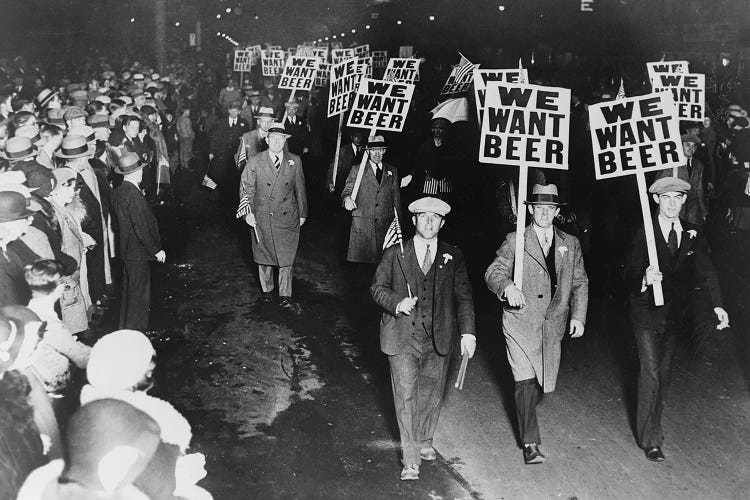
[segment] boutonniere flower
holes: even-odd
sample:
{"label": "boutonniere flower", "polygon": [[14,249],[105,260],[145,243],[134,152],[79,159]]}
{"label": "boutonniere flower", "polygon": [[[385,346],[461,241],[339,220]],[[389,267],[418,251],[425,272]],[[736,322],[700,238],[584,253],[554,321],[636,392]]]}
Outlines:
{"label": "boutonniere flower", "polygon": [[393,175],[391,171],[387,171],[387,175],[390,176],[392,176]]}
{"label": "boutonniere flower", "polygon": [[448,253],[445,253],[442,255],[444,260],[443,264],[445,265],[448,262],[453,259],[453,257],[452,255]]}
{"label": "boutonniere flower", "polygon": [[296,163],[292,160],[288,160],[289,167],[290,166],[294,166],[295,164]]}
{"label": "boutonniere flower", "polygon": [[690,239],[692,239],[696,237],[697,235],[697,231],[695,230],[690,230],[686,231],[688,232]]}
{"label": "boutonniere flower", "polygon": [[560,255],[564,257],[566,251],[567,253],[568,249],[566,246],[561,246],[557,248],[559,249],[557,250],[562,254]]}

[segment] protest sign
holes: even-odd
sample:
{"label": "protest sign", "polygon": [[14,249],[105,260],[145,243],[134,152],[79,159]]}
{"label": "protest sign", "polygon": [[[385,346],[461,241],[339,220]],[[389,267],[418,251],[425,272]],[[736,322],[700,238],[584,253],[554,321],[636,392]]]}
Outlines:
{"label": "protest sign", "polygon": [[412,46],[400,46],[399,49],[399,57],[402,58],[409,58],[413,57],[414,53],[414,47]]}
{"label": "protest sign", "polygon": [[332,55],[332,63],[337,64],[356,56],[354,50],[355,49],[333,49],[331,53]]}
{"label": "protest sign", "polygon": [[[683,151],[676,106],[670,92],[659,92],[646,95],[621,99],[589,106],[589,117],[595,165],[595,175],[597,180],[635,174],[638,187],[650,266],[658,267],[658,258],[644,172],[678,167],[687,163]],[[657,306],[665,304],[660,281],[653,284],[654,301]]]}
{"label": "protest sign", "polygon": [[388,51],[372,51],[373,63],[373,68],[381,69],[386,67],[388,63]]}
{"label": "protest sign", "polygon": [[414,83],[417,78],[420,59],[410,58],[391,58],[388,62],[383,78],[383,80],[407,83]]}
{"label": "protest sign", "polygon": [[297,48],[295,47],[288,47],[286,51],[286,55],[288,56],[292,55],[296,55],[297,51]]}
{"label": "protest sign", "polygon": [[679,120],[696,121],[702,121],[705,115],[705,75],[701,74],[683,73],[661,73],[656,74],[652,84],[654,92],[671,91],[672,95],[677,107],[677,112]]}
{"label": "protest sign", "polygon": [[595,104],[589,106],[589,115],[596,179],[603,179],[632,174],[634,170],[649,171],[677,167],[686,163],[682,148],[676,109],[671,93],[661,92]]}
{"label": "protest sign", "polygon": [[360,75],[357,71],[358,65],[358,58],[353,58],[338,64],[331,65],[330,74],[330,88],[328,104],[328,117],[334,116],[338,114],[345,113],[351,106],[352,101],[360,80]]}
{"label": "protest sign", "polygon": [[441,91],[441,95],[448,95],[464,93],[468,91],[472,83],[474,69],[478,68],[478,65],[473,64],[461,54],[461,59],[458,65],[454,66],[450,74]]}
{"label": "protest sign", "polygon": [[372,57],[365,57],[363,58],[358,58],[357,73],[361,75],[366,78],[372,78]]}
{"label": "protest sign", "polygon": [[329,80],[330,64],[328,63],[320,63],[317,70],[315,80],[315,87],[324,87],[328,85]]}
{"label": "protest sign", "polygon": [[311,90],[314,83],[318,66],[320,61],[314,57],[305,57],[289,56],[280,78],[278,86],[279,89],[298,90]]}
{"label": "protest sign", "polygon": [[568,169],[570,106],[571,93],[569,89],[531,85],[489,82],[486,90],[485,107],[480,144],[480,153],[479,158],[481,162],[529,167]]}
{"label": "protest sign", "polygon": [[252,52],[248,50],[241,49],[234,51],[234,64],[233,70],[237,72],[247,72],[251,71],[252,67]]}
{"label": "protest sign", "polygon": [[403,129],[414,90],[414,85],[410,84],[362,78],[360,82],[352,107],[352,111],[347,122],[347,126],[376,129],[386,131],[399,132]]}
{"label": "protest sign", "polygon": [[269,45],[268,48],[268,50],[274,50],[283,51],[282,46],[278,45]]}
{"label": "protest sign", "polygon": [[339,49],[343,49],[343,44],[340,42],[332,42],[330,45],[330,46],[332,50]]}
{"label": "protest sign", "polygon": [[657,74],[662,73],[689,73],[688,65],[688,61],[660,61],[658,62],[650,62],[646,63],[649,79],[653,87]]}
{"label": "protest sign", "polygon": [[302,57],[316,57],[315,52],[315,47],[303,45],[299,45],[296,50],[294,55]]}
{"label": "protest sign", "polygon": [[325,47],[314,47],[313,50],[313,56],[318,58],[323,62],[327,62],[328,60],[329,53],[328,48],[324,46]]}
{"label": "protest sign", "polygon": [[477,116],[481,125],[485,104],[486,86],[488,82],[502,82],[511,83],[528,82],[528,73],[526,69],[481,69],[475,68],[473,72],[473,83],[475,94],[475,101],[477,112]]}
{"label": "protest sign", "polygon": [[262,72],[263,76],[275,76],[280,75],[284,67],[284,52],[281,50],[269,50],[261,51],[262,63]]}
{"label": "protest sign", "polygon": [[355,56],[361,58],[369,57],[370,55],[370,49],[369,44],[363,44],[365,45],[361,45],[354,48]]}
{"label": "protest sign", "polygon": [[250,50],[252,65],[256,65],[257,64],[261,61],[261,57],[262,49],[260,45],[254,45],[247,48],[248,52]]}

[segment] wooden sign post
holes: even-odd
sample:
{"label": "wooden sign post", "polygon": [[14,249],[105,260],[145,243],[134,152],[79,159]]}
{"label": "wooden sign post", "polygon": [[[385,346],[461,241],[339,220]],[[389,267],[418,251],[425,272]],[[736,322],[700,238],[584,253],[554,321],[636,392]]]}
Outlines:
{"label": "wooden sign post", "polygon": [[[635,174],[637,180],[650,266],[658,267],[657,251],[645,177],[645,172],[672,168],[686,164],[682,147],[677,110],[671,92],[660,92],[592,105],[588,108],[596,176],[597,180]],[[657,282],[653,286],[654,300],[657,307],[664,304],[661,283]]]}
{"label": "wooden sign post", "polygon": [[358,62],[358,58],[355,57],[340,63],[331,65],[329,78],[330,86],[328,105],[328,117],[339,115],[339,120],[336,147],[333,168],[332,181],[335,186],[338,172],[338,167],[343,131],[344,120],[346,112],[350,109],[361,76],[357,73]]}
{"label": "wooden sign post", "polygon": [[515,165],[519,167],[519,181],[517,199],[516,243],[514,263],[514,283],[520,291],[523,284],[524,234],[526,223],[526,209],[525,205],[528,181],[528,169],[532,167],[539,168],[568,169],[570,107],[571,91],[567,89],[518,83],[487,81],[482,123],[479,158],[480,162],[505,165]]}

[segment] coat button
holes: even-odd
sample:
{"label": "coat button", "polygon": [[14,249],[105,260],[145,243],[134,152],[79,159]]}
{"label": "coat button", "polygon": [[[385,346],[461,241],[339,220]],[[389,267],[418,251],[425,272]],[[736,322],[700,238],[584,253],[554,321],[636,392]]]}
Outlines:
{"label": "coat button", "polygon": [[283,211],[283,215],[287,215],[287,214],[286,210],[284,213]]}
{"label": "coat button", "polygon": [[540,298],[540,299],[544,297],[541,293],[539,296],[538,294],[538,298]]}
{"label": "coat button", "polygon": [[271,184],[269,183],[267,183],[267,186],[271,186]]}
{"label": "coat button", "polygon": [[375,206],[378,207],[379,205],[377,202]]}
{"label": "coat button", "polygon": [[272,212],[271,211],[269,215],[273,216],[275,214]]}

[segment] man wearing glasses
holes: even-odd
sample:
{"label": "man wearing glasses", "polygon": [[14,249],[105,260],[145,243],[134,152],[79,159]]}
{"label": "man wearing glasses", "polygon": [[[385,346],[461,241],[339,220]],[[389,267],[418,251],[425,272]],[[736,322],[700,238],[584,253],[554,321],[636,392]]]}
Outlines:
{"label": "man wearing glasses", "polygon": [[435,461],[436,452],[433,446],[433,437],[439,416],[450,358],[454,348],[460,347],[461,353],[472,357],[476,348],[475,321],[471,288],[462,251],[438,238],[438,234],[451,207],[444,201],[426,196],[408,205],[416,231],[414,238],[400,245],[393,245],[386,250],[376,272],[370,291],[374,300],[382,310],[380,325],[380,348],[389,358],[394,402],[400,435],[403,467],[400,480],[416,480],[419,476],[421,461]]}

